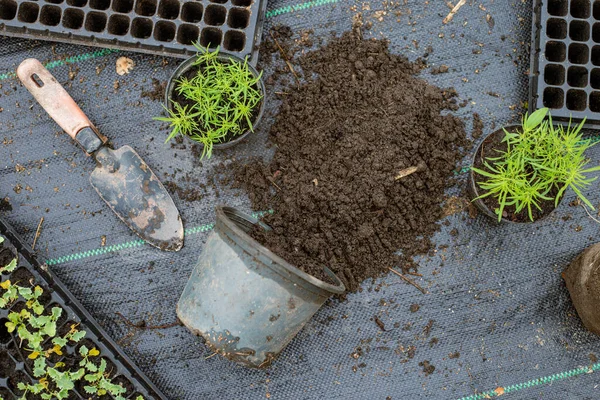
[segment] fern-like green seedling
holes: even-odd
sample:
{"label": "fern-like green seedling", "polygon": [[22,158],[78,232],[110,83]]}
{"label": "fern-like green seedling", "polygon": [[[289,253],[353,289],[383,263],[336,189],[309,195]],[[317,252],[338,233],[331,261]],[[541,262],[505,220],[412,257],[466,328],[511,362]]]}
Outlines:
{"label": "fern-like green seedling", "polygon": [[495,211],[500,221],[507,206],[513,206],[516,214],[525,213],[532,222],[534,219],[533,210],[542,210],[541,202],[554,201],[555,207],[569,187],[587,206],[594,209],[590,201],[583,195],[582,190],[597,179],[588,177],[590,173],[600,171],[600,166],[587,168],[589,161],[584,154],[587,149],[594,145],[590,140],[583,140],[581,132],[585,120],[576,126],[554,126],[547,108],[542,108],[529,115],[525,114],[519,131],[515,132],[504,131],[503,141],[506,145],[506,151],[496,150],[495,155],[486,157],[483,168],[471,168],[474,172],[484,179],[476,183],[485,191],[477,199],[492,197],[498,201],[498,207]]}
{"label": "fern-like green seedling", "polygon": [[173,109],[167,111],[169,116],[154,118],[159,121],[168,122],[171,129],[166,142],[178,135],[184,135],[203,145],[201,159],[211,157],[214,144],[219,143],[254,129],[253,118],[263,99],[263,93],[259,90],[262,73],[256,76],[252,73],[246,59],[244,62],[224,61],[218,58],[219,49],[212,51],[195,43],[198,52],[194,64],[197,68],[196,74],[191,77],[182,77],[177,80],[174,91],[185,100],[185,106],[172,99]]}

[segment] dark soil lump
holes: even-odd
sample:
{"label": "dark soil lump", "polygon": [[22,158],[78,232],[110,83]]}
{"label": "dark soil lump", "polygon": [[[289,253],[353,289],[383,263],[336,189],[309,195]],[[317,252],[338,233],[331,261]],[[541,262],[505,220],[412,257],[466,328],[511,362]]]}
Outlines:
{"label": "dark soil lump", "polygon": [[[453,172],[468,143],[462,121],[444,111],[457,109],[456,92],[452,89],[439,89],[414,76],[424,67],[420,62],[412,63],[402,56],[389,54],[387,41],[380,40],[362,40],[348,32],[320,49],[301,56],[298,61],[308,81],[299,88],[290,87],[270,132],[270,139],[276,148],[272,161],[267,164],[256,160],[235,170],[236,185],[245,188],[256,210],[274,209],[274,213],[263,218],[274,230],[268,233],[256,230],[252,234],[260,242],[290,263],[319,278],[326,279],[321,268],[327,265],[353,292],[364,279],[381,275],[390,267],[414,268],[413,256],[427,252],[432,246],[429,238],[438,230],[445,190],[453,184]],[[402,171],[418,165],[418,171],[397,180],[396,176]]]}

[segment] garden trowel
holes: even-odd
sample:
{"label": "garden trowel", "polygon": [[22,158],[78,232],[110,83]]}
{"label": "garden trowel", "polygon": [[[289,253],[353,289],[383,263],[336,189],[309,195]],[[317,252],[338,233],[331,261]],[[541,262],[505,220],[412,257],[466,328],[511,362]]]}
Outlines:
{"label": "garden trowel", "polygon": [[179,251],[183,245],[184,231],[179,213],[173,201],[164,187],[148,166],[130,146],[124,146],[114,150],[105,145],[107,138],[100,133],[61,85],[37,59],[27,59],[21,63],[17,70],[17,75],[24,85],[45,110],[60,126],[67,133],[82,147],[87,154],[95,157],[97,165],[90,178],[91,183],[101,197],[117,215],[122,220],[138,235],[148,243],[162,250]]}

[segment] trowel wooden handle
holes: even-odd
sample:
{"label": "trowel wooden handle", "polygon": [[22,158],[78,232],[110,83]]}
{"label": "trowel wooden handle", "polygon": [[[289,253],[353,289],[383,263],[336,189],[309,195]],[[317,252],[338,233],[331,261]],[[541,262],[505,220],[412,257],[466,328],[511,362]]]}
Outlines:
{"label": "trowel wooden handle", "polygon": [[21,63],[17,69],[17,75],[23,84],[51,117],[62,129],[74,139],[79,131],[84,128],[89,127],[93,129],[104,143],[107,139],[101,135],[68,93],[46,68],[36,59],[27,59]]}

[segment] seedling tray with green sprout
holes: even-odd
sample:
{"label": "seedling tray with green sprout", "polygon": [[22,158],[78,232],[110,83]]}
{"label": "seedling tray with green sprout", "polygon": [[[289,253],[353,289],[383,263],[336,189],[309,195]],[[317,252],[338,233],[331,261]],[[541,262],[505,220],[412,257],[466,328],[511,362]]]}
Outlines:
{"label": "seedling tray with green sprout", "polygon": [[123,352],[115,344],[66,288],[45,266],[38,263],[29,249],[4,220],[0,219],[0,400],[63,399],[112,399],[117,400],[132,399],[137,400],[166,399]]}
{"label": "seedling tray with green sprout", "polygon": [[166,139],[166,143],[178,135],[183,135],[203,146],[201,158],[209,158],[214,148],[224,148],[232,146],[242,140],[255,129],[263,114],[265,89],[260,74],[245,60],[226,54],[219,53],[219,47],[212,51],[197,44],[198,54],[181,64],[174,73],[166,88],[165,107],[169,116],[154,119],[169,123],[171,131]]}

